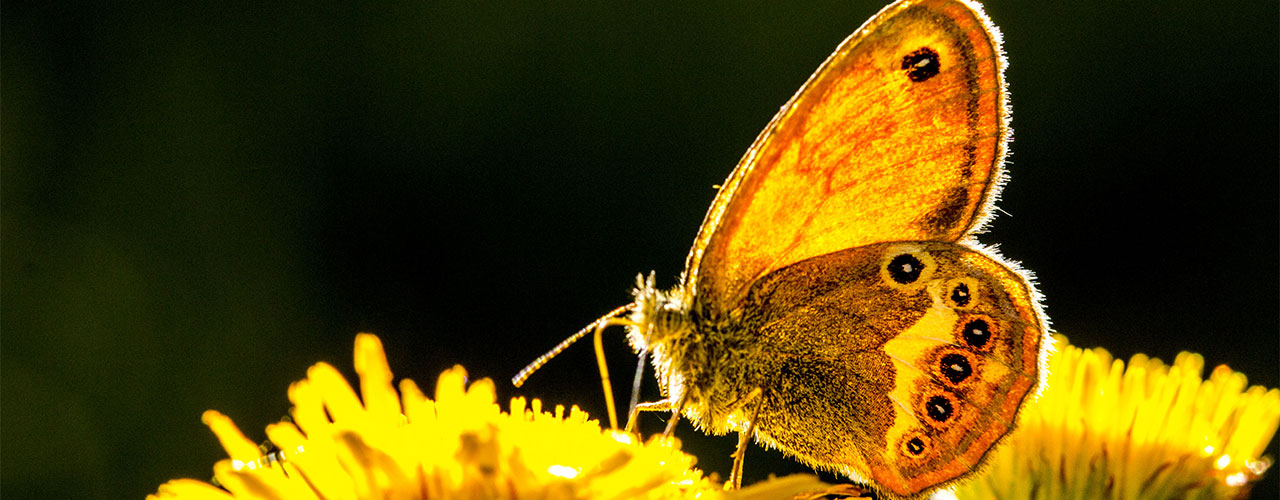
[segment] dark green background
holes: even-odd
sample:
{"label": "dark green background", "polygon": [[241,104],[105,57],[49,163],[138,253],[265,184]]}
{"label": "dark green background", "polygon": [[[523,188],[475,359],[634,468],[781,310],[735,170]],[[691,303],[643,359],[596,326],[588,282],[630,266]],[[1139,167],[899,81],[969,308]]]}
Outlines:
{"label": "dark green background", "polygon": [[[224,410],[253,435],[288,411],[285,388],[313,362],[327,359],[349,373],[351,340],[359,330],[381,334],[397,372],[430,386],[441,369],[462,362],[475,375],[505,379],[568,333],[627,300],[634,274],[655,269],[663,287],[673,284],[714,191],[771,116],[840,41],[883,5],[874,1],[785,4],[668,2],[635,6],[625,3],[400,2],[6,3],[2,8],[2,294],[3,493],[6,498],[140,498],[171,476],[207,477],[222,452],[198,419],[205,408]],[[988,241],[1037,273],[1055,327],[1083,346],[1105,346],[1124,358],[1141,351],[1168,360],[1183,348],[1243,371],[1255,382],[1277,387],[1280,334],[1280,200],[1276,2],[1233,2],[1226,11],[1203,1],[990,2],[987,11],[1004,32],[1015,129],[1008,184]],[[502,399],[522,393],[557,403],[577,402],[603,416],[591,350],[586,344],[566,352],[519,392],[501,383]],[[702,439],[686,425],[679,433],[708,470],[725,472],[734,437]],[[755,447],[748,456],[748,480],[801,468]],[[616,332],[609,340],[613,370],[627,380],[633,360]],[[1255,497],[1276,498],[1275,473]]]}

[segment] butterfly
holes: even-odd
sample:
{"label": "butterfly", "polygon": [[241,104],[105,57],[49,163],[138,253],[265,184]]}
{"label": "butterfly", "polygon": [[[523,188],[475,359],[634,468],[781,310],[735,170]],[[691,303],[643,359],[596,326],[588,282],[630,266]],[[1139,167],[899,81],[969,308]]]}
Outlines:
{"label": "butterfly", "polygon": [[626,325],[630,344],[653,364],[664,399],[632,406],[642,411],[671,411],[667,434],[681,416],[709,434],[740,433],[730,484],[739,485],[744,454],[750,440],[778,449],[806,464],[866,482],[886,498],[917,498],[969,475],[1015,426],[1019,409],[1041,388],[1049,340],[1039,295],[1025,272],[973,238],[989,218],[1004,180],[1003,163],[1009,138],[1009,110],[999,32],[976,3],[963,0],[900,0],[884,8],[844,41],[768,124],[720,189],[702,225],[677,286],[667,290],[656,289],[652,275],[638,280],[633,301],[589,325],[516,376],[515,384],[578,337],[614,325]]}

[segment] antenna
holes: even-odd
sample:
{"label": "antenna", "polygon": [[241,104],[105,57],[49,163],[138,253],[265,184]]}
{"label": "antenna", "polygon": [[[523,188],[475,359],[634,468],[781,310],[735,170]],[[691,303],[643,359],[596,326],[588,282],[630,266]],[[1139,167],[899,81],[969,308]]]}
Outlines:
{"label": "antenna", "polygon": [[564,350],[590,332],[595,332],[595,350],[610,419],[611,427],[617,430],[617,419],[615,406],[601,339],[601,332],[609,326],[618,325],[632,325],[631,321],[618,317],[636,308],[636,304],[632,303],[615,309],[584,327],[529,364],[512,378],[512,384],[518,388],[536,371]]}

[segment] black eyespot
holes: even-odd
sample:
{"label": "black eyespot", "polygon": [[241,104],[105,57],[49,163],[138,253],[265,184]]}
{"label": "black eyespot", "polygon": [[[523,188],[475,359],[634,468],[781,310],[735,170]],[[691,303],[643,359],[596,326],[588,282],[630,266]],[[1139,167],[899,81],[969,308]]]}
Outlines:
{"label": "black eyespot", "polygon": [[953,412],[953,408],[951,403],[945,396],[935,395],[926,403],[926,412],[930,418],[937,422],[944,422],[952,416]]}
{"label": "black eyespot", "polygon": [[903,254],[895,257],[891,260],[888,266],[888,271],[891,278],[896,282],[900,284],[909,284],[914,282],[919,279],[924,267],[921,261],[917,258],[909,254]]}
{"label": "black eyespot", "polygon": [[968,305],[971,299],[968,286],[963,283],[959,283],[952,289],[950,297],[951,301],[958,307],[964,307]]}
{"label": "black eyespot", "polygon": [[972,368],[967,358],[960,354],[951,353],[944,356],[941,359],[940,365],[943,376],[953,384],[958,384],[968,378],[972,373]]}
{"label": "black eyespot", "polygon": [[922,82],[931,78],[939,73],[940,69],[940,61],[938,53],[932,49],[927,47],[922,47],[904,57],[902,62],[901,69],[906,70],[908,78],[914,82]]}
{"label": "black eyespot", "polygon": [[991,337],[990,329],[988,323],[981,319],[975,319],[966,323],[963,329],[962,336],[965,342],[969,345],[975,348],[981,348],[985,346]]}
{"label": "black eyespot", "polygon": [[906,448],[909,453],[914,456],[920,456],[925,450],[925,443],[918,437],[914,437],[906,442]]}

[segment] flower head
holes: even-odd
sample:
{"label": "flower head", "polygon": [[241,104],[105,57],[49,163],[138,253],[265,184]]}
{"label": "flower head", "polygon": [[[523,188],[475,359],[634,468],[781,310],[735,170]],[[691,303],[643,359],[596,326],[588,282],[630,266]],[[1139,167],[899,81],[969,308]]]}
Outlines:
{"label": "flower head", "polygon": [[357,337],[355,360],[361,388],[359,397],[337,370],[324,362],[311,367],[306,378],[289,388],[294,420],[267,426],[267,437],[281,451],[266,453],[244,436],[229,418],[215,411],[205,412],[204,419],[231,457],[214,465],[214,476],[222,488],[201,481],[184,479],[167,482],[150,499],[341,498],[686,498],[719,493],[719,488],[692,466],[695,458],[680,451],[677,440],[656,438],[640,444],[629,435],[604,431],[577,408],[544,411],[540,400],[513,399],[507,413],[498,408],[493,382],[483,378],[468,385],[465,371],[460,366],[444,372],[437,382],[434,399],[428,399],[412,380],[402,380],[398,396],[379,339],[368,334]]}
{"label": "flower head", "polygon": [[1050,359],[1047,389],[1022,412],[1020,427],[994,456],[986,472],[955,490],[957,498],[1048,499],[1157,499],[1240,498],[1248,495],[1249,485],[1271,465],[1271,458],[1260,456],[1280,425],[1280,390],[1255,386],[1246,388],[1246,377],[1222,365],[1214,369],[1207,380],[1202,378],[1204,359],[1198,354],[1181,352],[1170,366],[1139,353],[1126,364],[1103,349],[1083,349],[1068,345],[1065,338],[1058,338],[1059,351]]}

